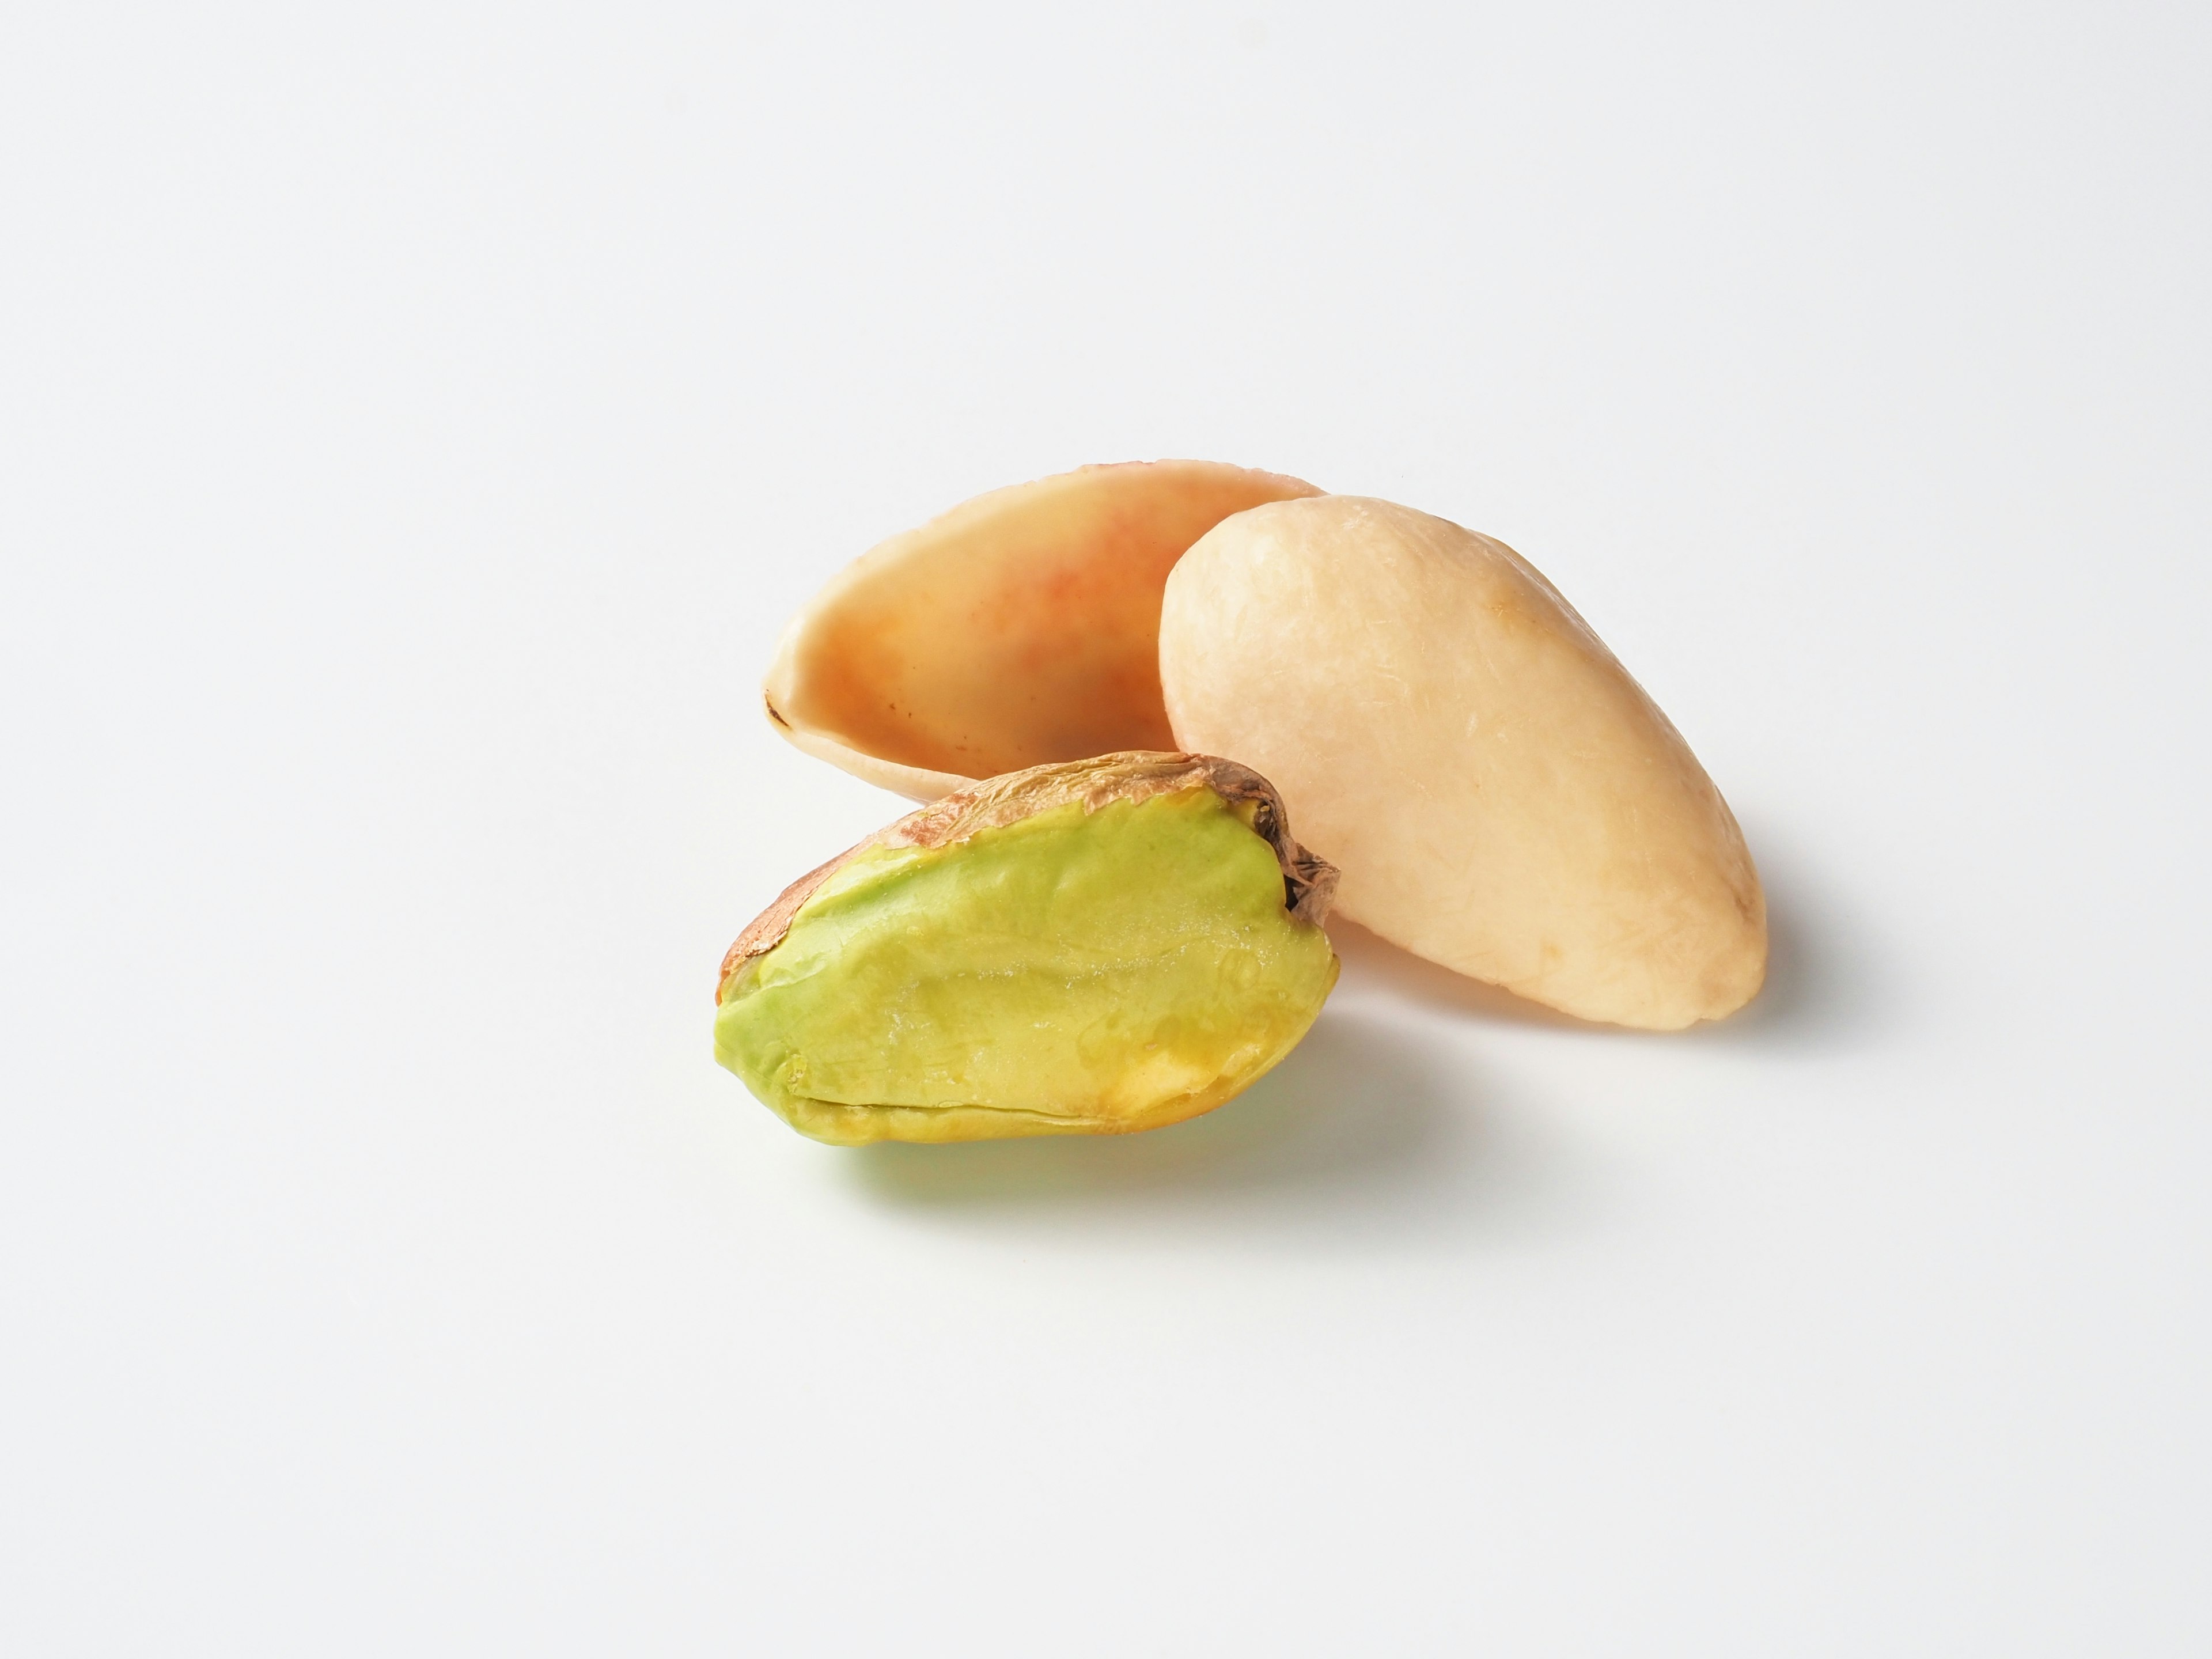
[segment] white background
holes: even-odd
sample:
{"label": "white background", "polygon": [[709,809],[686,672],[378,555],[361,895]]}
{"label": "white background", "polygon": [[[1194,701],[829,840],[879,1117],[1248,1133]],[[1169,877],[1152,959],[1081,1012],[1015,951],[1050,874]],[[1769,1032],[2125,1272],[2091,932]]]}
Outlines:
{"label": "white background", "polygon": [[[964,9],[17,6],[0,26],[0,1643],[21,1653],[2185,1654],[2212,1645],[2212,1127],[2205,1052],[2210,29],[2203,6]],[[1346,982],[1304,1049],[1214,1117],[1131,1141],[837,1151],[797,1138],[710,1062],[711,985],[727,940],[788,879],[903,808],[775,739],[756,690],[779,625],[846,558],[976,491],[1085,462],[1164,454],[1225,459],[1404,501],[1509,539],[1555,579],[1674,717],[1738,810],[1770,884],[1777,957],[1766,995],[1725,1027],[1667,1039],[1563,1027],[1347,935]]]}

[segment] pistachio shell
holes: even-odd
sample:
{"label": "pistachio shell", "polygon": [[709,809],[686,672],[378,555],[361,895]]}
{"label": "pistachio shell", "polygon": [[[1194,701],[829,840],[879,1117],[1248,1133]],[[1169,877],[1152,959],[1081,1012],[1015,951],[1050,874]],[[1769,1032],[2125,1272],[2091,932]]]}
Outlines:
{"label": "pistachio shell", "polygon": [[795,1128],[825,1141],[950,1140],[1046,1133],[1128,1132],[1175,1121],[1219,1105],[1271,1067],[1302,1037],[1334,982],[1338,966],[1322,927],[1336,872],[1297,846],[1273,787],[1247,768],[1209,757],[1143,753],[1034,769],[958,792],[902,819],[795,883],[738,938],[717,981],[716,1056]]}
{"label": "pistachio shell", "polygon": [[1766,958],[1765,907],[1754,866],[1730,811],[1674,727],[1552,585],[1509,547],[1444,520],[1382,501],[1329,496],[1262,506],[1217,526],[1189,550],[1167,582],[1159,647],[1165,702],[1182,744],[1236,755],[1277,783],[1304,838],[1342,870],[1338,909],[1398,945],[1446,966],[1588,1019],[1671,1030],[1731,1012],[1758,992]]}
{"label": "pistachio shell", "polygon": [[763,688],[768,717],[793,744],[870,781],[924,801],[972,781],[1032,766],[1120,750],[1172,749],[1174,741],[1159,690],[1157,645],[1162,588],[1176,560],[1201,535],[1228,516],[1255,505],[1317,493],[1301,480],[1215,463],[1174,460],[1094,466],[988,493],[874,548],[848,566],[786,628]]}

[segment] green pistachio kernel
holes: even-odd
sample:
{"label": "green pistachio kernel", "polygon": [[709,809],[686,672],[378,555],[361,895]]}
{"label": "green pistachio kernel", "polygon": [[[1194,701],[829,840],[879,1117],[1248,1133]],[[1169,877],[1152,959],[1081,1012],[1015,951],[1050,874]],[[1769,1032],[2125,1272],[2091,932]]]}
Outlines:
{"label": "green pistachio kernel", "polygon": [[717,994],[716,1057],[798,1130],[826,1142],[943,1141],[1047,1133],[1128,1132],[1171,1123],[1218,1106],[1277,1064],[1305,1034],[1335,981],[1339,965],[1320,923],[1336,873],[1291,840],[1272,786],[1235,763],[1179,754],[1132,753],[1032,769],[974,786],[912,814],[790,888],[732,948]]}

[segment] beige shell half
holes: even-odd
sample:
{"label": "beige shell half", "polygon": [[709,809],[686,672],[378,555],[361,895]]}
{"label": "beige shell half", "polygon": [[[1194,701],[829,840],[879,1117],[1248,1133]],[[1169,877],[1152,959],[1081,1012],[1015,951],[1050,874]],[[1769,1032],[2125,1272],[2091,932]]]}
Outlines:
{"label": "beige shell half", "polygon": [[872,549],[843,569],[785,629],[763,688],[768,717],[794,745],[875,784],[924,802],[1000,773],[1116,751],[1176,748],[1160,688],[1158,642],[1163,589],[1177,558],[1222,520],[1259,504],[1318,495],[1314,486],[1291,477],[1210,462],[1167,460],[1094,466],[988,493]]}
{"label": "beige shell half", "polygon": [[1342,871],[1337,909],[1396,944],[1452,969],[1580,1017],[1647,1029],[1674,1029],[1732,1012],[1759,989],[1766,957],[1765,907],[1755,867],[1729,807],[1673,725],[1553,586],[1508,546],[1447,521],[1385,501],[1330,495],[1262,507],[1221,525],[1191,548],[1168,580],[1159,645],[1165,701],[1181,746],[1235,756],[1275,782],[1304,841]]}

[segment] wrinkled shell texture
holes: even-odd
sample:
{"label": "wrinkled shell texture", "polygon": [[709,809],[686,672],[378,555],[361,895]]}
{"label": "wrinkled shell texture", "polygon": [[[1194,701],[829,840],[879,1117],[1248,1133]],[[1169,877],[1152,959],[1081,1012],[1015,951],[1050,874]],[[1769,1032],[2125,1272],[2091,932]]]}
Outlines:
{"label": "wrinkled shell texture", "polygon": [[1305,1033],[1335,981],[1338,965],[1320,924],[1336,873],[1292,840],[1275,793],[1246,768],[1182,754],[1122,754],[1000,778],[921,810],[796,883],[737,940],[717,988],[716,1056],[794,1127],[824,1141],[956,1140],[1030,1134],[1129,1132],[1176,1121],[1221,1104],[1274,1066]]}
{"label": "wrinkled shell texture", "polygon": [[1445,966],[1588,1019],[1665,1030],[1728,1014],[1754,995],[1765,975],[1765,902],[1752,860],[1729,808],[1674,726],[1547,580],[1504,544],[1417,511],[1379,501],[1326,495],[1262,506],[1221,523],[1194,545],[1168,580],[1158,645],[1164,696],[1180,744],[1237,757],[1275,783],[1303,839],[1342,871],[1337,908],[1388,939]]}
{"label": "wrinkled shell texture", "polygon": [[770,720],[798,747],[918,801],[998,774],[1117,750],[1176,748],[1161,694],[1157,647],[1163,587],[1178,556],[1223,519],[1253,506],[1316,493],[1299,480],[1212,462],[1164,461],[1091,467],[989,493],[871,550],[842,571],[786,629],[763,690]]}

